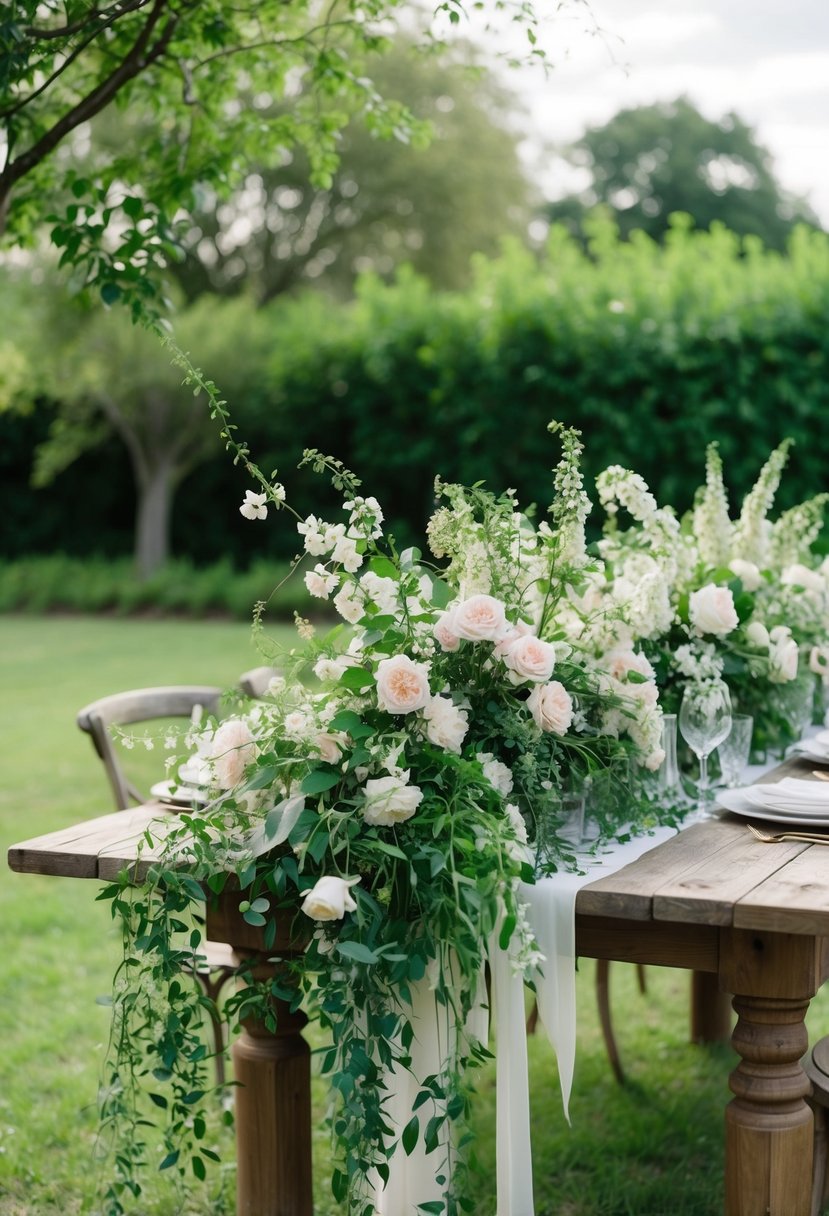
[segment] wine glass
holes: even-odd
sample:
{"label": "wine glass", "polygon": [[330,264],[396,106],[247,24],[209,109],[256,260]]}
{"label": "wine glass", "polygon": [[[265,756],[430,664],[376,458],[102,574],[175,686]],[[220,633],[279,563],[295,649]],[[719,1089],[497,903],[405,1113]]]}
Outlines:
{"label": "wine glass", "polygon": [[698,799],[696,811],[691,818],[691,822],[709,818],[711,814],[708,804],[708,757],[715,748],[728,737],[732,724],[732,715],[729,691],[725,684],[718,680],[707,680],[687,684],[680,705],[679,728],[683,737],[698,758],[700,767],[698,786]]}

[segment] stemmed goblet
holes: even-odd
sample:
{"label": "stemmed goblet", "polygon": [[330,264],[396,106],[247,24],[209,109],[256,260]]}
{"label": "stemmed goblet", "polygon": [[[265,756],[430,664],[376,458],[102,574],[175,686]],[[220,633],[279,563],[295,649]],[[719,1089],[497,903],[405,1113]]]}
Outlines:
{"label": "stemmed goblet", "polygon": [[680,706],[679,727],[681,734],[699,760],[698,800],[696,810],[690,818],[691,823],[711,817],[708,800],[709,783],[708,772],[708,757],[715,748],[728,737],[732,724],[732,711],[728,687],[720,680],[705,680],[691,683],[686,686]]}

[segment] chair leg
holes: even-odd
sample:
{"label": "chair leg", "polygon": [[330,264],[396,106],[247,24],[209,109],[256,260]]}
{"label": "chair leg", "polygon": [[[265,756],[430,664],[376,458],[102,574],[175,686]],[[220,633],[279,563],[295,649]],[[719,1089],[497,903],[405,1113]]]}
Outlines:
{"label": "chair leg", "polygon": [[526,1035],[533,1035],[536,1031],[539,1018],[538,1000],[534,998],[532,1007],[526,1021]]}
{"label": "chair leg", "polygon": [[643,964],[636,964],[636,969],[639,992],[644,996],[647,992],[646,970]]}
{"label": "chair leg", "polygon": [[827,1152],[829,1148],[829,1128],[827,1128],[827,1108],[811,1102],[814,1118],[814,1147],[811,1216],[821,1216],[829,1196],[829,1177],[827,1177]]}
{"label": "chair leg", "polygon": [[596,998],[601,1027],[609,1062],[616,1080],[621,1085],[625,1083],[625,1078],[612,1025],[609,996],[609,960],[598,959],[596,965]]}
{"label": "chair leg", "polygon": [[236,972],[232,968],[220,968],[212,972],[195,972],[195,976],[212,1004],[210,1019],[214,1045],[214,1063],[217,1086],[222,1087],[225,1083],[225,1046],[224,1025],[217,1008],[220,992],[224,985]]}

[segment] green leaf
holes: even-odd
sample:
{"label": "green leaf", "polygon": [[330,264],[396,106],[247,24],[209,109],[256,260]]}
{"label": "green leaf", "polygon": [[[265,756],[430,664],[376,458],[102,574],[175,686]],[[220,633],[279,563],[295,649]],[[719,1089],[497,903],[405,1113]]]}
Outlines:
{"label": "green leaf", "polygon": [[360,692],[369,687],[374,683],[374,676],[363,668],[358,666],[350,666],[344,672],[338,683],[350,691]]}
{"label": "green leaf", "polygon": [[326,792],[335,786],[341,780],[341,774],[333,770],[320,768],[312,771],[304,779],[301,786],[302,792],[306,794],[316,794]]}
{"label": "green leaf", "polygon": [[432,601],[435,606],[444,609],[453,597],[452,589],[443,580],[432,578]]}
{"label": "green leaf", "polygon": [[515,915],[508,915],[504,921],[499,936],[499,947],[503,950],[507,949],[516,926],[516,919]]}
{"label": "green leaf", "polygon": [[132,219],[137,219],[142,215],[144,208],[143,200],[136,196],[126,196],[123,200],[121,205],[126,214]]}
{"label": "green leaf", "polygon": [[417,1115],[414,1115],[407,1124],[403,1131],[401,1139],[403,1148],[407,1156],[410,1156],[416,1146],[419,1134],[419,1120]]}
{"label": "green leaf", "polygon": [[202,1181],[206,1178],[206,1168],[204,1162],[200,1156],[195,1155],[191,1158],[192,1170],[196,1178]]}
{"label": "green leaf", "polygon": [[106,282],[101,286],[100,291],[101,298],[106,307],[115,303],[121,298],[122,292],[120,287],[115,282]]}
{"label": "green leaf", "polygon": [[158,1167],[160,1171],[166,1170],[176,1164],[180,1156],[180,1150],[174,1150],[167,1154]]}
{"label": "green leaf", "polygon": [[335,948],[336,952],[342,957],[355,961],[368,964],[375,964],[378,960],[378,955],[361,942],[352,941],[346,940],[347,941],[338,942]]}
{"label": "green leaf", "polygon": [[349,710],[341,710],[332,718],[329,725],[329,729],[333,731],[343,731],[353,735],[354,730],[357,729],[363,725],[362,719],[356,712]]}

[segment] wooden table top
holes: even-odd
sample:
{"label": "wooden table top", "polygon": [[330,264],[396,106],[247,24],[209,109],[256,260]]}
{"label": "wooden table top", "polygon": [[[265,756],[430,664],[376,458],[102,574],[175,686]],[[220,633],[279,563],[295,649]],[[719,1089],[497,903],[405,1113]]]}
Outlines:
{"label": "wooden table top", "polygon": [[[623,920],[699,924],[790,933],[829,936],[829,847],[795,842],[764,844],[751,837],[744,820],[728,813],[721,818],[690,826],[620,870],[582,887],[576,899],[576,913],[581,917],[610,917]],[[161,846],[150,847],[144,833],[150,828],[155,839],[162,840],[165,828],[178,818],[158,802],[107,815],[13,845],[7,856],[12,871],[112,881],[126,867],[140,881]],[[807,763],[791,759],[763,779],[775,781],[786,775],[809,776]]]}

